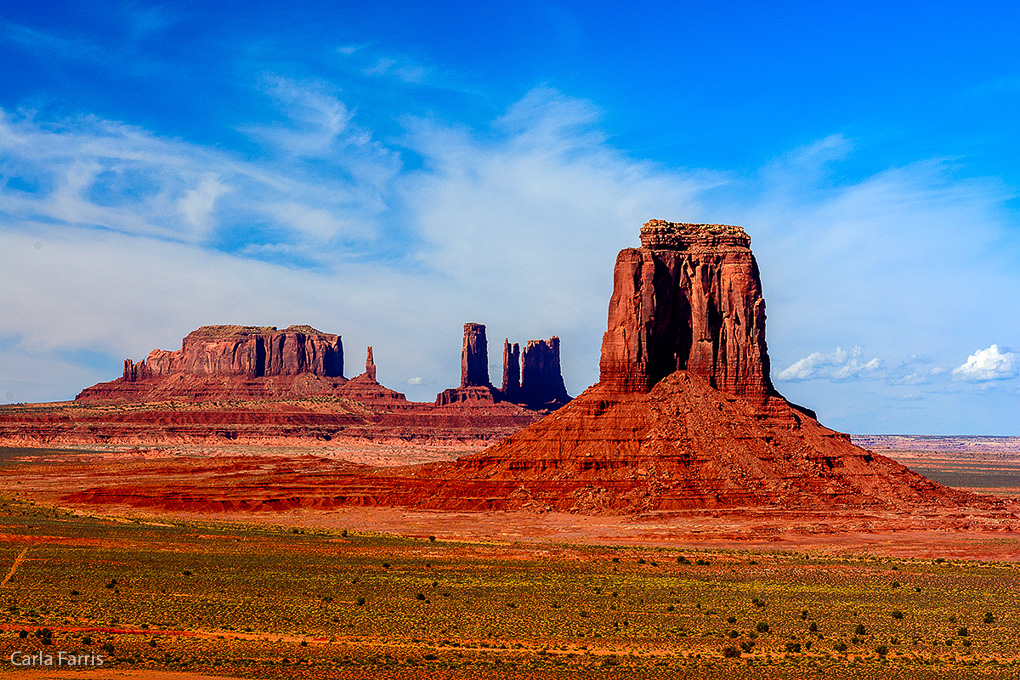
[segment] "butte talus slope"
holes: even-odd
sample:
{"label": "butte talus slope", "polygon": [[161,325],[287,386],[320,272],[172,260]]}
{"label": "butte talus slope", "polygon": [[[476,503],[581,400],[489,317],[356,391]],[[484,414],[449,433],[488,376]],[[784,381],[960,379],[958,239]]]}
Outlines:
{"label": "butte talus slope", "polygon": [[338,503],[403,505],[440,509],[549,509],[585,512],[620,512],[761,506],[797,508],[909,507],[916,505],[958,505],[974,497],[931,482],[894,461],[852,445],[849,437],[821,426],[810,411],[786,402],[771,384],[765,333],[765,308],[758,271],[748,237],[740,227],[673,223],[653,219],[641,228],[641,248],[627,248],[618,255],[600,366],[600,381],[566,406],[485,451],[450,462],[374,473],[359,486],[339,490]]}

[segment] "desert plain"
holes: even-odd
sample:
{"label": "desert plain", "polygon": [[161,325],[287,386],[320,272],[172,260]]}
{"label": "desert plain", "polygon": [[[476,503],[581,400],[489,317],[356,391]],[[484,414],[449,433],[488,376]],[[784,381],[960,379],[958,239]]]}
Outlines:
{"label": "desert plain", "polygon": [[571,400],[559,372],[559,338],[504,345],[503,387],[490,384],[483,324],[465,324],[461,385],[438,394],[435,403],[414,403],[377,382],[372,349],[360,376],[344,378],[340,337],[307,327],[204,326],[185,337],[180,351],[154,350],[143,362],[125,361],[123,377],[85,389],[74,402],[0,406],[0,599],[0,661],[5,675],[29,678],[544,678],[1013,678],[1020,674],[1020,539],[1020,438],[996,437],[849,436],[824,427],[810,409],[788,402],[771,383],[761,285],[749,238],[740,227],[651,221],[641,229],[641,247],[624,249],[617,259],[598,383]]}

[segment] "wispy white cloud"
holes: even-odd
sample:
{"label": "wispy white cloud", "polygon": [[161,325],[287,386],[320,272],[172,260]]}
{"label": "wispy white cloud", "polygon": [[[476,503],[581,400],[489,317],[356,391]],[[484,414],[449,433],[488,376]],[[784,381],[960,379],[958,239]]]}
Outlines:
{"label": "wispy white cloud", "polygon": [[779,373],[776,377],[782,381],[798,381],[824,379],[840,381],[861,379],[875,376],[883,364],[879,358],[874,357],[866,361],[863,360],[863,349],[859,346],[854,346],[849,352],[838,346],[833,353],[822,353],[816,352],[795,362]]}
{"label": "wispy white cloud", "polygon": [[996,343],[985,349],[980,349],[970,355],[965,363],[953,369],[952,373],[954,379],[977,382],[984,382],[1016,378],[1020,373],[1020,354],[1010,350],[1002,351]]}
{"label": "wispy white cloud", "polygon": [[[597,106],[546,87],[537,88],[482,130],[439,120],[406,119],[403,138],[382,142],[328,84],[281,78],[262,82],[284,118],[272,124],[261,119],[255,139],[267,146],[250,158],[101,119],[43,120],[0,112],[0,335],[16,338],[14,349],[0,349],[0,361],[41,362],[79,346],[138,359],[154,346],[172,350],[183,334],[202,323],[310,324],[343,334],[352,356],[360,345],[373,344],[383,384],[406,384],[410,398],[430,399],[438,388],[457,384],[461,324],[468,320],[487,323],[491,339],[562,337],[566,383],[574,393],[594,382],[614,257],[620,248],[636,245],[636,228],[650,217],[743,224],[752,235],[769,303],[769,344],[786,395],[828,415],[853,412],[869,400],[896,410],[896,399],[949,385],[949,367],[974,346],[972,338],[1004,333],[996,299],[973,296],[975,281],[1002,291],[1015,284],[1016,243],[1003,238],[1001,205],[1012,194],[994,181],[957,179],[945,161],[922,162],[833,185],[825,168],[853,152],[855,143],[837,134],[791,153],[753,175],[668,167],[631,157],[607,142]],[[52,382],[65,397],[82,388],[80,376]],[[822,353],[848,335],[865,347]],[[412,172],[400,160],[407,148],[421,160]],[[953,389],[975,391],[979,381],[959,379]],[[919,354],[898,363],[879,358],[904,356],[906,347]],[[842,383],[838,391],[823,389],[825,380]]]}
{"label": "wispy white cloud", "polygon": [[[388,192],[400,160],[395,154],[370,148],[322,162],[301,163],[291,159],[277,163],[248,161],[224,151],[161,137],[122,123],[89,117],[43,123],[28,115],[16,116],[0,110],[0,210],[10,226],[22,221],[45,220],[80,228],[113,230],[141,237],[200,244],[243,253],[246,245],[283,245],[302,251],[305,259],[332,266],[347,255],[371,250],[379,233],[375,217],[386,208],[383,194]],[[340,233],[346,238],[346,251],[325,247]],[[345,126],[338,109],[333,109],[331,125],[336,132]],[[261,225],[257,231],[245,225]]]}

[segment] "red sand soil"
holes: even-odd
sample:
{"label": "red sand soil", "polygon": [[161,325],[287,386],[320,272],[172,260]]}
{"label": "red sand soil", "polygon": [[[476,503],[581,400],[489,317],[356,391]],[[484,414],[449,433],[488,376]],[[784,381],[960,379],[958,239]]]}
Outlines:
{"label": "red sand soil", "polygon": [[876,553],[907,557],[940,557],[1020,561],[1020,525],[1014,504],[1009,512],[945,507],[797,510],[780,507],[648,512],[618,515],[586,515],[560,512],[428,511],[395,508],[331,507],[325,494],[331,478],[364,469],[348,461],[278,451],[271,455],[209,455],[201,457],[143,451],[135,452],[93,452],[68,458],[52,457],[48,463],[15,464],[0,471],[0,488],[6,493],[83,512],[157,520],[180,518],[354,530],[477,541],[654,545],[716,548],[818,551],[828,553]]}

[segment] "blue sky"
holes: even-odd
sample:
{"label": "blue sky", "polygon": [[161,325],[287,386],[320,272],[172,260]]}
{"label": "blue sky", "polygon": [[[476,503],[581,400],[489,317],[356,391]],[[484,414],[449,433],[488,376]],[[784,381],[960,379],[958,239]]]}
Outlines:
{"label": "blue sky", "polygon": [[638,227],[649,218],[742,224],[752,237],[768,301],[768,337],[776,385],[788,398],[816,409],[825,424],[854,433],[1020,434],[1020,163],[1020,49],[1020,7],[1012,3],[325,3],[46,3],[0,2],[0,402],[68,399],[86,385],[118,376],[123,358],[142,359],[152,348],[177,349],[182,335],[204,323],[309,324],[344,336],[349,376],[359,372],[365,345],[373,344],[381,382],[423,401],[458,382],[460,330],[466,320],[488,324],[490,345],[560,335],[566,384],[574,395],[595,381],[616,252],[637,243]]}

